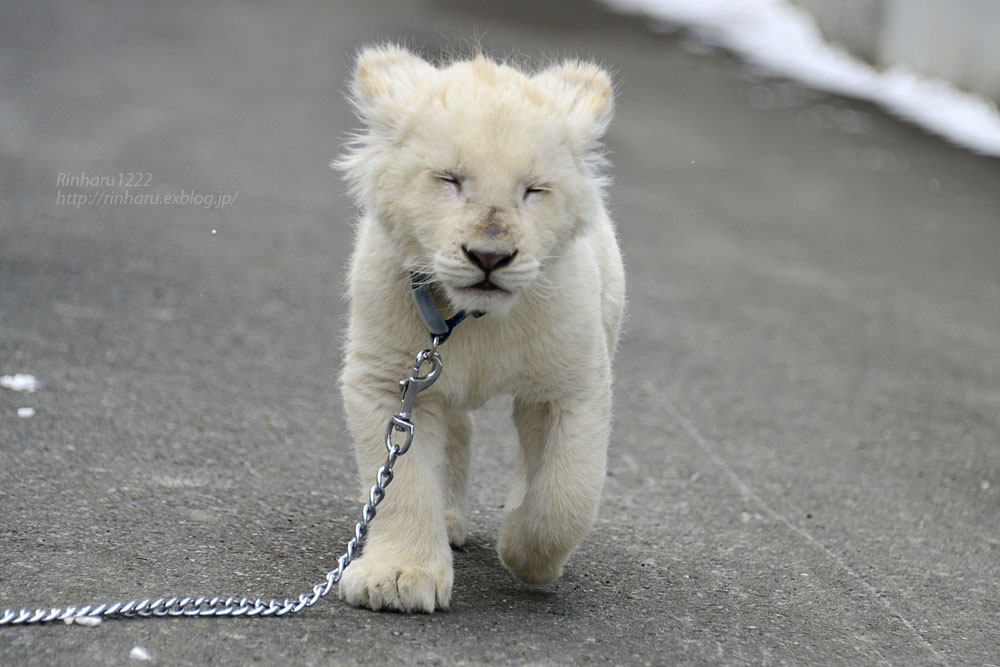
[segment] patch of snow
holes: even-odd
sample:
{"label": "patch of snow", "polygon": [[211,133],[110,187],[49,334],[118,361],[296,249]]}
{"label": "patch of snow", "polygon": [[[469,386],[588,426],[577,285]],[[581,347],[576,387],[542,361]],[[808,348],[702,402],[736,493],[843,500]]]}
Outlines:
{"label": "patch of snow", "polygon": [[6,388],[15,391],[34,393],[38,388],[38,383],[36,378],[32,375],[19,373],[14,375],[6,375],[0,376],[0,387]]}
{"label": "patch of snow", "polygon": [[17,416],[23,418],[28,418],[33,417],[36,413],[35,409],[30,407],[23,407],[17,409]]}
{"label": "patch of snow", "polygon": [[102,620],[100,617],[84,616],[78,616],[74,617],[70,617],[63,620],[67,625],[76,624],[91,627],[95,627],[101,624]]}
{"label": "patch of snow", "polygon": [[130,659],[145,661],[149,661],[152,659],[150,655],[144,647],[136,645],[131,651],[129,655]]}
{"label": "patch of snow", "polygon": [[785,0],[603,0],[606,5],[625,13],[644,14],[669,23],[693,27],[706,40],[736,52],[764,68],[826,91],[873,101],[901,117],[977,153],[1000,156],[1000,111],[993,102],[977,95],[961,91],[948,82],[919,75],[902,66],[878,70],[841,48],[825,41],[811,16],[804,10],[793,6]]}

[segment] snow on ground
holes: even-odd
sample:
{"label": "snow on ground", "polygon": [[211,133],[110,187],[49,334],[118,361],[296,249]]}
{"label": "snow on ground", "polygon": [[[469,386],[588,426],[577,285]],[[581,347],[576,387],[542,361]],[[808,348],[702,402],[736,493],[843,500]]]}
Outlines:
{"label": "snow on ground", "polygon": [[101,624],[102,619],[98,617],[88,616],[78,616],[72,617],[72,616],[64,619],[65,624],[70,625],[75,624],[90,627],[95,627]]}
{"label": "snow on ground", "polygon": [[137,644],[130,652],[129,657],[131,659],[143,661],[148,661],[152,660],[151,656],[145,648]]}
{"label": "snow on ground", "polygon": [[972,151],[1000,157],[1000,112],[992,101],[959,90],[945,81],[923,77],[901,66],[878,70],[839,47],[826,42],[809,14],[783,0],[602,0],[609,6],[622,12],[644,14],[673,25],[684,25],[695,29],[705,40],[736,52],[751,61],[775,73],[799,80],[813,87],[840,94],[874,101],[897,115]]}
{"label": "snow on ground", "polygon": [[15,391],[34,393],[38,388],[38,384],[37,380],[33,375],[23,374],[16,374],[14,375],[8,375],[0,376],[0,387],[6,388]]}

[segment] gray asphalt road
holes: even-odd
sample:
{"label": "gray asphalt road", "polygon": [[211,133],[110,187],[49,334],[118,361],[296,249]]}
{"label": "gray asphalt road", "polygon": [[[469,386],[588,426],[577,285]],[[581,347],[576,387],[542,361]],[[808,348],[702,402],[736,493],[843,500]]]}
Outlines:
{"label": "gray asphalt road", "polygon": [[[332,566],[357,514],[357,490],[336,385],[344,307],[341,291],[354,211],[327,166],[354,122],[341,94],[352,54],[361,43],[391,37],[436,52],[478,40],[495,53],[592,56],[618,70],[619,112],[608,139],[617,178],[610,194],[629,267],[631,312],[620,356],[612,459],[599,522],[556,585],[534,589],[511,580],[493,554],[514,442],[500,401],[481,414],[473,483],[476,509],[469,546],[457,553],[454,609],[430,616],[374,614],[328,599],[295,619],[109,621],[97,627],[0,628],[0,663],[7,665],[132,664],[130,650],[141,645],[157,664],[812,664],[977,665],[1000,664],[1000,162],[960,151],[865,104],[819,94],[764,75],[681,34],[655,36],[638,20],[615,17],[590,4],[506,2],[474,10],[455,0],[410,3],[72,2],[0,4],[0,373],[33,373],[41,385],[33,395],[0,389],[0,608],[203,593],[280,596],[307,590]],[[146,194],[231,197],[223,208],[135,200]],[[80,174],[133,181],[71,187]]]}

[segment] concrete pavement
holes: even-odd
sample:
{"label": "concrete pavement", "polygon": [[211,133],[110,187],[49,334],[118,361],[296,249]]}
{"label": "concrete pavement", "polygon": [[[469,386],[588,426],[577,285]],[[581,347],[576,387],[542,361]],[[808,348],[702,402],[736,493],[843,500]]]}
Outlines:
{"label": "concrete pavement", "polygon": [[[0,388],[0,609],[184,594],[290,595],[308,590],[334,563],[358,512],[355,476],[336,385],[344,307],[341,291],[354,211],[328,164],[354,122],[341,94],[354,50],[373,39],[400,39],[433,53],[477,40],[494,53],[591,56],[617,70],[621,96],[608,141],[616,179],[610,195],[629,269],[631,311],[617,366],[617,414],[611,464],[598,525],[571,560],[564,580],[542,589],[516,583],[493,553],[514,443],[502,400],[479,414],[470,545],[457,554],[453,610],[425,617],[354,611],[331,597],[295,619],[109,621],[97,627],[0,628],[0,664],[22,665],[132,664],[130,650],[141,645],[157,664],[808,664],[1000,665],[1000,161],[970,155],[872,108],[770,78],[682,33],[654,36],[643,23],[588,4],[506,2],[475,9],[454,0],[397,3],[81,2],[43,1],[0,6],[0,374],[32,373],[41,385],[32,395]],[[67,186],[80,175],[134,181]]]}

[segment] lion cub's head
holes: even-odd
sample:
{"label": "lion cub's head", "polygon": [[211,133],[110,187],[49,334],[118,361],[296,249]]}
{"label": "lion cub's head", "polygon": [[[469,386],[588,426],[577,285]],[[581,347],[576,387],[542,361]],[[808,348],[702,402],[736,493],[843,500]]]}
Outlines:
{"label": "lion cub's head", "polygon": [[364,211],[385,226],[401,264],[408,270],[425,273],[441,284],[455,308],[496,312],[508,311],[520,293],[546,283],[540,278],[571,240],[602,212],[599,142],[612,115],[612,84],[607,74],[595,65],[570,60],[531,75],[481,56],[438,68],[402,48],[387,46],[362,51],[352,80],[352,99],[366,127],[337,166],[345,172]]}

